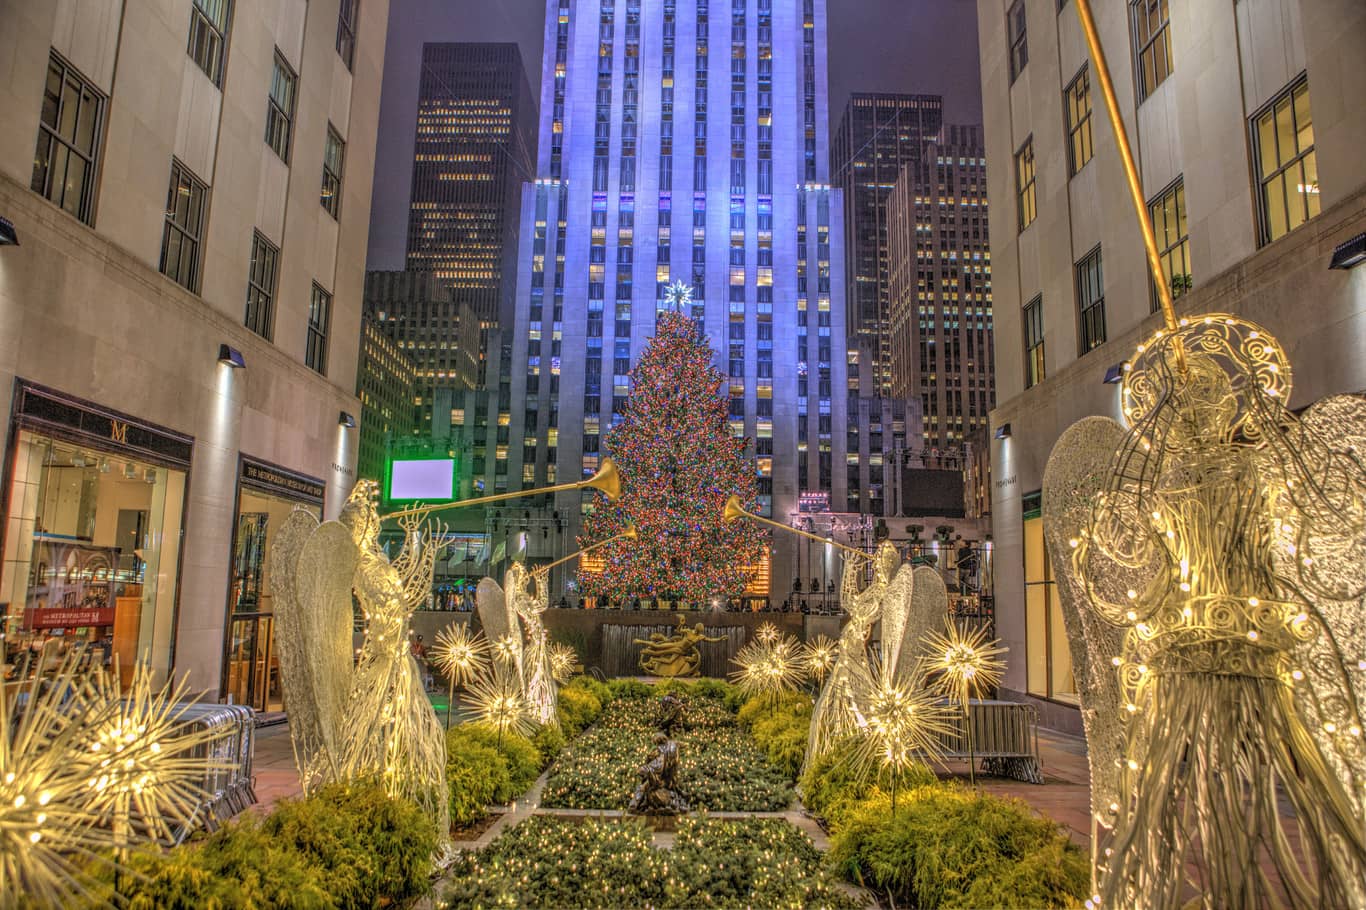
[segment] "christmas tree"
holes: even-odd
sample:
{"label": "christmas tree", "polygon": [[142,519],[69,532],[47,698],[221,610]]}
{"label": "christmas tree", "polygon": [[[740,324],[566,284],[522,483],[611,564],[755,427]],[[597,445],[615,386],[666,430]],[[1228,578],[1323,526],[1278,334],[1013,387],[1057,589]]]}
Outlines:
{"label": "christmas tree", "polygon": [[[755,524],[743,521],[723,523],[723,507],[729,495],[738,494],[749,510],[755,507],[757,486],[753,464],[743,456],[747,441],[730,433],[725,399],[719,394],[723,376],[711,366],[712,350],[690,319],[676,312],[659,313],[656,331],[631,374],[631,392],[621,420],[607,435],[603,445],[619,469],[623,494],[616,504],[601,506],[587,516],[579,545],[586,546],[619,534],[633,522],[639,538],[612,542],[599,551],[605,563],[604,572],[580,572],[580,589],[587,595],[658,597],[701,605],[713,598],[741,594],[766,545],[766,534]],[[685,298],[688,291],[671,288],[673,299]]]}

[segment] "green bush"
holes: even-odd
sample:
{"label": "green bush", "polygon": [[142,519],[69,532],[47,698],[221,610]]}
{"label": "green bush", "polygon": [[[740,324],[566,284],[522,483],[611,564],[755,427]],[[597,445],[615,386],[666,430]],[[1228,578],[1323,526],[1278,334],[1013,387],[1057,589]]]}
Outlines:
{"label": "green bush", "polygon": [[768,695],[758,695],[747,698],[738,710],[737,717],[741,724],[751,728],[757,721],[781,714],[805,717],[808,723],[813,709],[812,700],[809,695],[799,692],[785,692],[776,696]]}
{"label": "green bush", "polygon": [[449,736],[446,766],[449,811],[452,825],[464,827],[485,816],[489,803],[506,802],[514,794],[506,763],[494,748],[467,741],[459,741],[452,747]]}
{"label": "green bush", "polygon": [[557,714],[561,725],[570,736],[576,734],[592,724],[601,712],[603,704],[591,691],[580,687],[566,687],[559,692]]}
{"label": "green bush", "polygon": [[709,677],[705,677],[691,682],[692,693],[699,697],[707,698],[722,702],[729,708],[729,701],[733,698],[739,699],[741,694],[736,686],[724,680]]}
{"label": "green bush", "polygon": [[533,744],[541,754],[542,768],[548,767],[563,749],[567,741],[565,733],[559,725],[546,724],[539,727],[531,740]]}
{"label": "green bush", "polygon": [[[130,873],[119,876],[118,902],[136,910],[248,910],[267,907],[325,910],[379,906],[382,901],[402,901],[425,890],[436,838],[435,829],[417,806],[390,798],[376,785],[338,785],[324,788],[309,799],[286,801],[265,819],[251,814],[228,824],[205,839],[161,854],[141,853],[130,858]],[[105,872],[104,896],[112,895],[112,872]]]}
{"label": "green bush", "polygon": [[507,769],[508,781],[507,789],[495,792],[494,802],[505,803],[525,792],[539,776],[542,768],[542,755],[529,738],[515,733],[505,732],[500,737],[496,730],[485,725],[474,723],[463,723],[447,731],[447,752],[448,758],[469,744],[473,744],[493,749],[503,761]]}
{"label": "green bush", "polygon": [[[860,775],[848,759],[856,747],[852,738],[838,742],[808,765],[801,774],[799,786],[804,806],[812,813],[824,819],[832,827],[837,826],[844,812],[877,791],[879,782],[887,786],[891,782],[883,775]],[[937,778],[929,767],[920,762],[900,773],[897,783],[899,792],[913,788],[932,786],[937,783]]]}
{"label": "green bush", "polygon": [[611,699],[638,699],[655,697],[657,693],[654,686],[638,680],[628,679],[613,679],[606,684],[611,694]]}
{"label": "green bush", "polygon": [[603,708],[612,700],[612,691],[607,684],[587,675],[579,675],[570,680],[561,690],[561,694],[566,690],[575,689],[587,692],[595,697]]}
{"label": "green bush", "polygon": [[424,891],[437,839],[435,827],[415,804],[390,798],[381,786],[336,784],[322,788],[309,799],[284,801],[263,821],[262,831],[303,858],[308,867],[327,870],[326,886],[336,904],[342,907],[374,907],[382,897],[400,900]]}
{"label": "green bush", "polygon": [[790,781],[796,779],[803,763],[809,736],[810,714],[779,714],[773,718],[760,720],[751,728],[751,734],[765,752],[771,764],[785,774]]}
{"label": "green bush", "polygon": [[1027,906],[1045,908],[1076,906],[1086,898],[1089,882],[1088,864],[1081,850],[1070,844],[1056,823],[1033,815],[1023,802],[978,794],[955,786],[937,784],[914,788],[900,794],[895,814],[885,793],[877,792],[845,813],[831,836],[830,862],[848,877],[887,896],[893,903],[925,910]]}

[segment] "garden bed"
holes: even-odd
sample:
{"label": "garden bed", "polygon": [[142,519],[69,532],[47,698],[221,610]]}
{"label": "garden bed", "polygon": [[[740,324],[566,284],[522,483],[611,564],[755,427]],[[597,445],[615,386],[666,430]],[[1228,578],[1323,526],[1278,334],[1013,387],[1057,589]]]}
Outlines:
{"label": "garden bed", "polygon": [[560,819],[537,815],[521,823],[483,850],[460,858],[450,872],[441,905],[452,910],[470,907],[692,908],[766,907],[849,908],[861,906],[826,868],[810,840],[786,822],[778,819],[721,820],[691,817],[679,819],[672,851],[653,848],[651,830],[640,820]]}
{"label": "garden bed", "polygon": [[[793,791],[785,773],[772,765],[733,714],[716,699],[695,696],[686,698],[682,724],[673,733],[679,747],[678,787],[695,811],[784,811],[793,801]],[[546,808],[624,810],[638,782],[638,769],[654,754],[653,740],[659,701],[651,697],[618,697],[605,706],[595,725],[585,731],[564,750],[554,764],[540,802]]]}

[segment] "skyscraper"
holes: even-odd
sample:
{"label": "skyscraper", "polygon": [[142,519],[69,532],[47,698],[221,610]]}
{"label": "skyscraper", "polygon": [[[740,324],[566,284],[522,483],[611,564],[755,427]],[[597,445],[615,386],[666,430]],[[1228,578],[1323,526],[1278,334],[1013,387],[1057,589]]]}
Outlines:
{"label": "skyscraper", "polygon": [[[694,288],[687,310],[709,339],[726,382],[733,430],[753,439],[763,512],[785,522],[796,512],[802,492],[827,493],[832,501],[845,502],[846,382],[842,195],[829,185],[825,0],[547,0],[539,154],[535,182],[524,190],[511,371],[511,446],[499,451],[513,487],[572,481],[593,473],[603,455],[602,440],[630,393],[628,372],[651,335],[669,283],[679,279]],[[789,579],[795,569],[793,541],[780,536],[774,540],[773,576]],[[562,493],[556,505],[577,530],[581,499]]]}
{"label": "skyscraper", "polygon": [[926,463],[937,467],[945,457],[959,465],[965,439],[974,429],[987,427],[989,410],[995,405],[994,390],[990,253],[988,245],[986,165],[981,126],[944,126],[939,135],[926,142],[921,160],[903,170],[887,202],[889,378],[894,399],[919,399],[923,416],[923,439],[912,442],[912,449],[922,449]]}
{"label": "skyscraper", "polygon": [[508,317],[516,271],[517,216],[521,185],[532,176],[535,113],[534,101],[517,44],[487,43],[427,43],[423,47],[407,245],[407,269],[433,271],[440,285],[454,291],[456,303],[468,303],[485,324]]}
{"label": "skyscraper", "polygon": [[942,124],[942,97],[933,95],[854,93],[833,138],[833,182],[844,191],[847,322],[851,347],[871,360],[873,387],[862,389],[863,394],[886,396],[891,393],[889,319],[889,279],[887,201],[902,170],[920,164],[927,141],[937,135]]}

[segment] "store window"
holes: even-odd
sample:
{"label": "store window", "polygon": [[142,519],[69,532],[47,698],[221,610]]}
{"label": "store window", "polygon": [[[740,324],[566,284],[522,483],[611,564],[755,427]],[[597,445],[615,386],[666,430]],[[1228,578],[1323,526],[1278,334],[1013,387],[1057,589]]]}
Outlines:
{"label": "store window", "polygon": [[1041,494],[1036,492],[1023,497],[1026,612],[1026,654],[1027,688],[1029,694],[1079,705],[1079,699],[1073,674],[1069,647],[1058,594],[1045,542],[1041,504]]}
{"label": "store window", "polygon": [[[20,394],[19,423],[10,455],[11,475],[0,582],[0,609],[3,613],[6,679],[22,678],[41,672],[62,656],[76,650],[81,667],[118,666],[123,685],[129,684],[137,660],[147,657],[157,679],[164,680],[171,669],[186,471],[141,455],[126,442],[150,436],[148,428],[45,400],[49,413],[88,427],[102,422],[109,432],[106,445],[83,433],[67,434],[25,425],[25,405],[35,398],[23,387]],[[187,459],[191,443],[183,442]]]}
{"label": "store window", "polygon": [[248,459],[241,460],[237,513],[235,517],[225,648],[223,691],[235,703],[250,705],[258,711],[283,711],[278,662],[274,640],[274,598],[270,583],[270,552],[277,533],[292,512],[300,508],[320,520],[324,487],[322,482]]}

